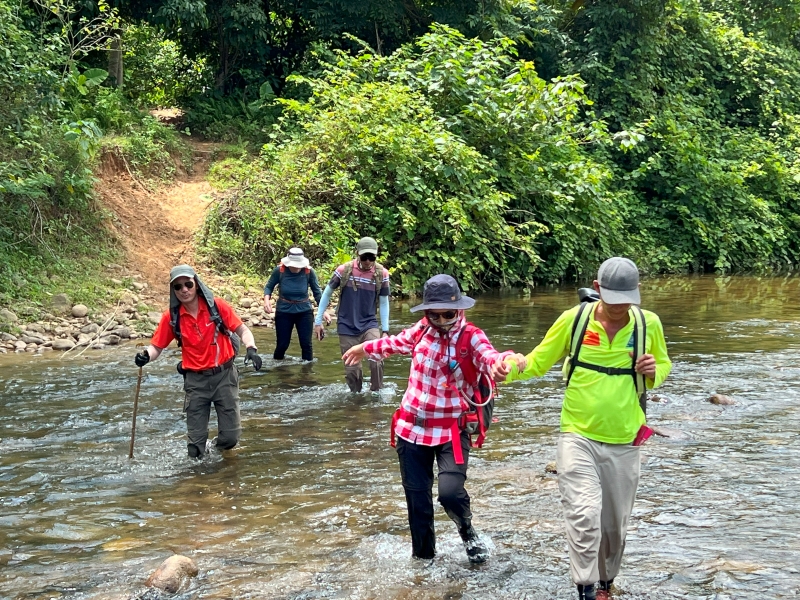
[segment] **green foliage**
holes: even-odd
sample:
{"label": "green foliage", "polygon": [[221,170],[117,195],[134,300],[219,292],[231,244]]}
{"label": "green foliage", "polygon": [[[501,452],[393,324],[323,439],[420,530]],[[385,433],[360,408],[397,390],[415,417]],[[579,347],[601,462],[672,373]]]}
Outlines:
{"label": "green foliage", "polygon": [[180,106],[188,99],[198,94],[213,83],[213,75],[208,68],[206,57],[202,56],[193,60],[186,56],[178,42],[167,38],[164,31],[146,24],[127,24],[124,29],[121,42],[124,53],[124,87],[125,95],[137,104],[147,107],[165,107]]}
{"label": "green foliage", "polygon": [[[537,268],[543,267],[542,277],[550,279],[583,272],[583,262],[606,256],[623,222],[606,185],[611,171],[591,158],[583,146],[610,142],[601,124],[576,118],[587,108],[581,82],[571,78],[547,84],[537,77],[532,64],[514,59],[512,42],[485,43],[471,39],[440,25],[414,45],[385,58],[366,53],[354,58],[344,54],[319,78],[292,78],[314,90],[309,101],[283,100],[287,114],[303,123],[301,134],[278,140],[248,172],[257,172],[219,209],[225,218],[210,221],[209,229],[243,254],[227,255],[224,260],[244,262],[257,269],[263,255],[271,256],[267,266],[285,251],[285,245],[267,249],[270,229],[249,229],[262,212],[281,222],[280,204],[258,207],[257,202],[279,197],[287,205],[327,211],[340,229],[376,236],[389,254],[386,259],[404,290],[418,289],[429,275],[443,271],[455,274],[466,288],[503,284],[532,283]],[[323,235],[326,260],[339,242]],[[207,244],[212,255],[222,251]],[[242,209],[243,199],[253,202]]]}

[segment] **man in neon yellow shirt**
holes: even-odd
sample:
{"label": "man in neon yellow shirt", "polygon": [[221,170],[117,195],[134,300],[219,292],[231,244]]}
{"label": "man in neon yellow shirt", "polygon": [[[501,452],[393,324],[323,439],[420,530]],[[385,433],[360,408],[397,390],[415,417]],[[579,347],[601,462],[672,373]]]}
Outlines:
{"label": "man in neon yellow shirt", "polygon": [[[632,445],[646,420],[637,391],[637,375],[642,388],[652,389],[663,383],[671,368],[661,323],[655,313],[639,310],[639,276],[637,266],[626,258],[614,257],[603,263],[593,284],[601,301],[582,306],[588,312],[582,339],[580,327],[575,340],[581,339],[576,356],[569,357],[565,376],[574,364],[568,381],[561,413],[561,431],[557,451],[558,482],[564,509],[570,558],[570,570],[581,600],[609,599],[611,584],[620,567],[628,524],[638,484],[640,467],[639,445]],[[543,375],[576,348],[573,333],[581,306],[576,306],[561,315],[538,346],[528,356],[514,355],[507,381],[514,381]],[[634,359],[637,340],[643,351]],[[504,375],[498,372],[495,379],[502,380]]]}

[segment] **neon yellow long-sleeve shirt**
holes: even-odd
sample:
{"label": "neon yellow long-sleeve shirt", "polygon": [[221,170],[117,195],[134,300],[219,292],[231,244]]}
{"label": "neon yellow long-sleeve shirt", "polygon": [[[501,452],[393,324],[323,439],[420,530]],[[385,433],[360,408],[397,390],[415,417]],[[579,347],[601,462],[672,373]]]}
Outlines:
{"label": "neon yellow long-sleeve shirt", "polygon": [[[633,441],[645,418],[638,401],[633,377],[628,375],[608,375],[577,366],[566,389],[561,414],[561,431],[575,433],[596,441],[614,444],[627,444]],[[594,317],[594,305],[580,351],[580,361],[607,367],[630,368],[633,348],[633,318],[615,336],[610,343],[604,328]],[[562,314],[549,330],[542,341],[527,357],[527,368],[520,374],[514,362],[507,381],[522,380],[543,375],[568,355],[573,325],[579,305]],[[668,355],[662,325],[656,314],[643,310],[647,330],[646,353],[653,355],[656,361],[655,380],[647,379],[647,388],[654,388],[662,384],[671,370],[672,365]]]}

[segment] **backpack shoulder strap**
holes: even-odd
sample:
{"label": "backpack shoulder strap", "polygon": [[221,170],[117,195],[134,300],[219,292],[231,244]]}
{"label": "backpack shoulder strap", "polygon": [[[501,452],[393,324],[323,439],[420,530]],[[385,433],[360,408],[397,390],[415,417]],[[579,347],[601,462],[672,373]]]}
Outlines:
{"label": "backpack shoulder strap", "polygon": [[568,386],[571,378],[574,372],[582,344],[592,312],[591,302],[582,302],[573,323],[568,360],[568,367],[565,373],[565,380]]}
{"label": "backpack shoulder strap", "polygon": [[[644,314],[639,306],[633,305],[631,310],[634,321],[634,334],[633,355],[632,364],[635,370],[635,365],[638,358],[646,353],[646,322]],[[637,395],[641,398],[647,392],[645,377],[634,371],[634,379]]]}
{"label": "backpack shoulder strap", "polygon": [[376,315],[379,307],[380,292],[381,290],[384,268],[383,265],[375,261],[373,279],[375,286],[375,299]]}
{"label": "backpack shoulder strap", "polygon": [[278,297],[276,303],[281,299],[282,286],[282,282],[284,277],[285,270],[285,266],[282,262],[278,265],[279,271],[279,281],[277,286],[278,290]]}
{"label": "backpack shoulder strap", "polygon": [[180,329],[179,307],[174,307],[170,306],[170,323],[177,346],[181,348],[182,342],[182,337]]}
{"label": "backpack shoulder strap", "polygon": [[475,388],[478,382],[478,372],[472,359],[472,352],[471,341],[473,334],[480,329],[471,322],[467,322],[456,344],[456,359],[462,372],[465,382],[472,387]]}
{"label": "backpack shoulder strap", "polygon": [[[345,262],[343,271],[341,275],[341,280],[339,288],[340,290],[339,300],[336,307],[336,311],[337,319],[339,314],[342,303],[342,296],[345,288],[352,274],[354,261],[350,261],[346,263]],[[357,290],[357,285],[354,278],[354,286]]]}

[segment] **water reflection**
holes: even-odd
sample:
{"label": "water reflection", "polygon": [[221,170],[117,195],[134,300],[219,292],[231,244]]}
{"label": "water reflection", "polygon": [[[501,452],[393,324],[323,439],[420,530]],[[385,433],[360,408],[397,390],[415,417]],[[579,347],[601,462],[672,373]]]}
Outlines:
{"label": "water reflection", "polygon": [[[472,454],[469,484],[478,526],[493,550],[488,566],[474,568],[467,562],[454,528],[441,510],[437,515],[440,554],[431,566],[411,561],[404,503],[393,451],[388,446],[389,420],[407,379],[408,359],[392,358],[386,363],[387,390],[380,396],[348,394],[334,335],[314,347],[320,358],[312,364],[266,359],[263,373],[243,369],[241,400],[245,431],[240,448],[196,462],[186,458],[182,398],[174,351],[147,368],[140,399],[135,458],[127,460],[135,372],[131,346],[69,360],[21,355],[0,358],[0,399],[4,416],[0,437],[0,596],[11,598],[126,598],[138,591],[147,574],[173,551],[191,555],[202,572],[180,598],[572,598],[556,478],[544,473],[544,465],[554,459],[562,385],[558,372],[504,389],[487,447]],[[675,367],[659,401],[648,408],[651,422],[683,432],[682,438],[656,438],[646,446],[641,484],[619,586],[622,598],[781,598],[800,594],[798,512],[800,457],[797,450],[800,319],[798,278],[680,278],[651,280],[642,285],[646,306],[661,314]],[[499,346],[529,351],[559,314],[575,301],[574,289],[544,287],[529,294],[483,295],[470,316]],[[735,397],[735,406],[715,406],[704,401],[714,391]],[[412,314],[394,305],[392,329],[414,321]],[[272,348],[272,331],[256,331],[260,348]]]}

